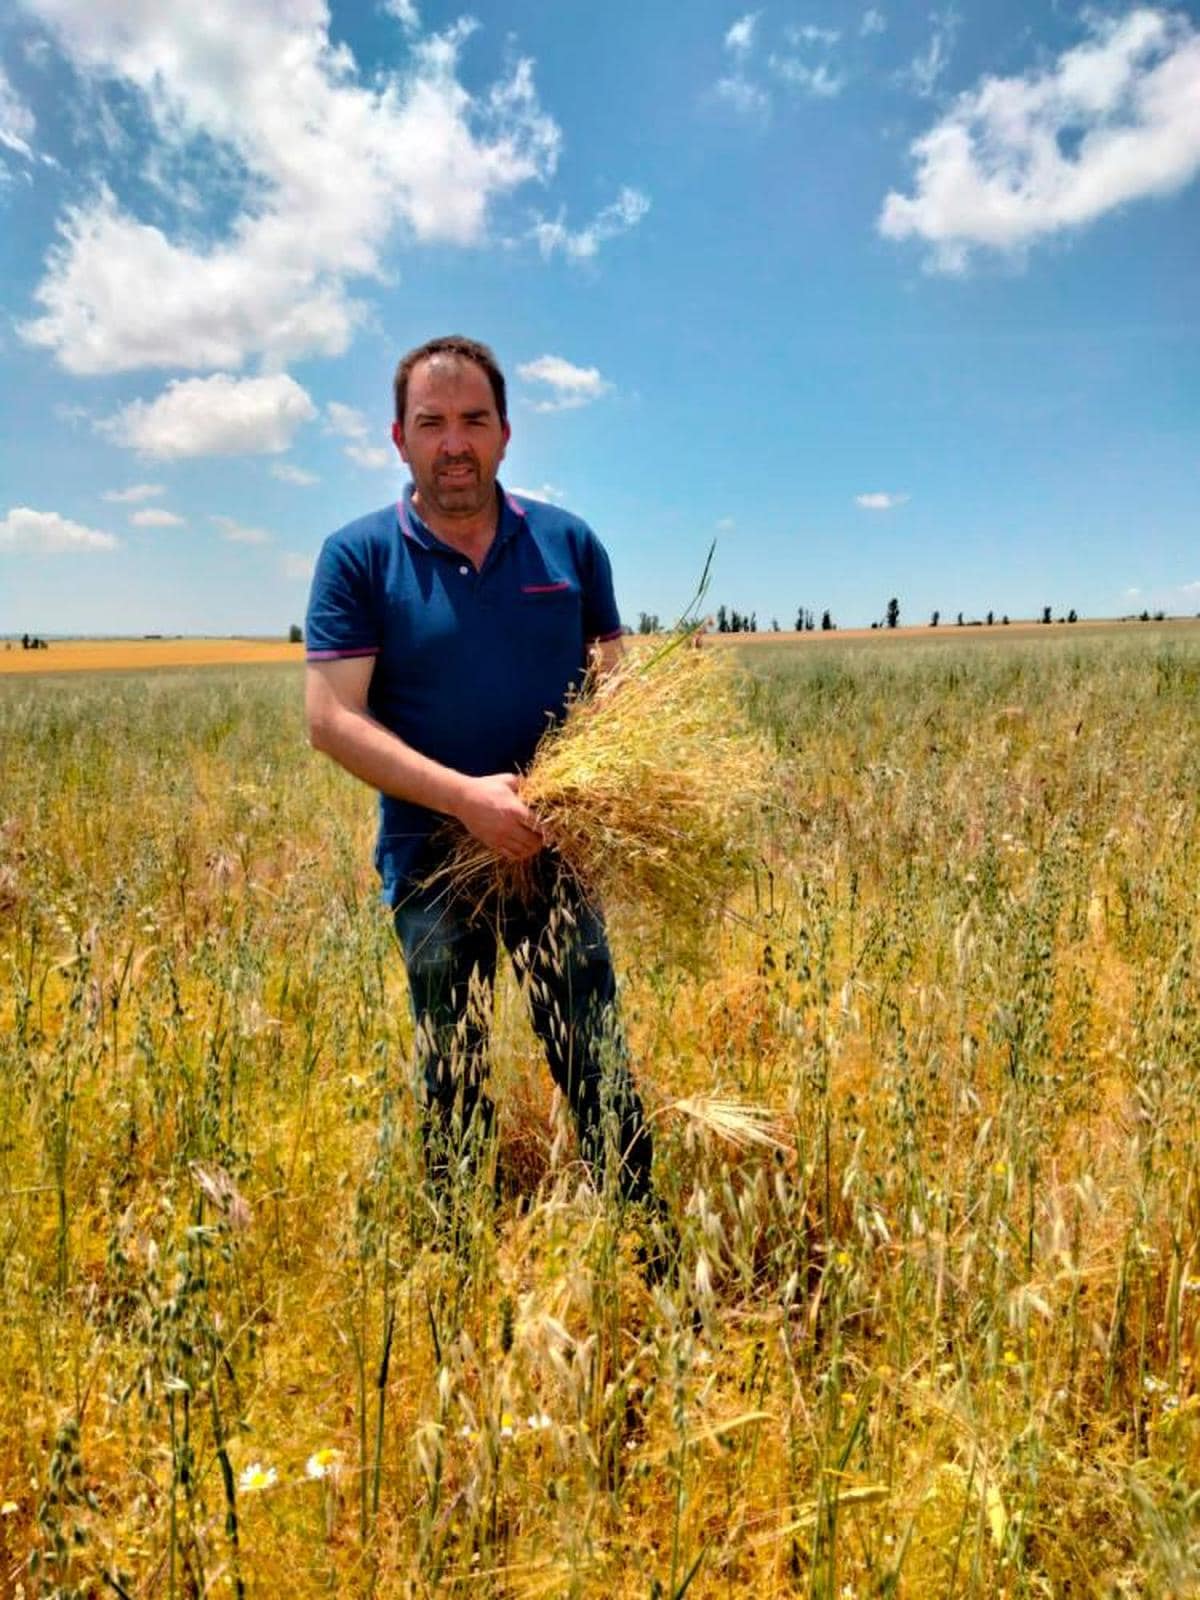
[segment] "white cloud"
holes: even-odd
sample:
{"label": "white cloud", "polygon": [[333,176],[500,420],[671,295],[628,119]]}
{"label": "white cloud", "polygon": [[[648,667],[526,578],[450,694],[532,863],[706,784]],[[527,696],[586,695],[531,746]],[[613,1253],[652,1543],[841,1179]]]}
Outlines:
{"label": "white cloud", "polygon": [[146,508],[133,513],[130,518],[131,525],[141,527],[174,527],[184,525],[184,518],[163,508]]}
{"label": "white cloud", "polygon": [[565,497],[565,490],[555,485],[546,483],[535,489],[522,487],[514,487],[509,491],[515,495],[545,503],[561,504]]}
{"label": "white cloud", "polygon": [[845,85],[845,78],[832,73],[824,62],[812,67],[798,58],[773,55],[769,58],[769,66],[782,81],[817,98],[832,98],[839,94]]}
{"label": "white cloud", "polygon": [[885,13],[875,7],[867,9],[863,14],[859,28],[860,36],[867,37],[884,32],[887,26],[887,21]]}
{"label": "white cloud", "polygon": [[718,80],[714,90],[717,98],[728,104],[738,113],[749,118],[764,119],[768,116],[771,105],[770,95],[765,89],[742,74],[738,73]]}
{"label": "white cloud", "polygon": [[420,28],[420,15],[413,0],[383,0],[383,11],[398,20],[407,32],[416,33]]}
{"label": "white cloud", "polygon": [[364,315],[346,285],[383,274],[385,246],[396,233],[407,241],[470,245],[482,241],[491,203],[527,182],[548,179],[557,164],[560,129],[540,108],[529,60],[520,59],[490,88],[471,94],[458,79],[458,58],[470,25],[414,41],[403,69],[361,81],[348,46],[330,42],[328,10],[317,0],[246,7],[242,0],[210,0],[202,9],[180,0],[27,0],[86,82],[115,82],[128,92],[129,116],[148,120],[156,142],[146,157],[194,155],[203,136],[214,173],[207,199],[228,206],[230,169],[238,175],[242,199],[222,238],[197,243],[193,218],[174,234],[133,214],[106,188],[65,211],[36,296],[42,313],[22,327],[23,336],[75,373],[106,373],[153,366],[236,369],[256,353],[275,365],[309,353],[340,354]]}
{"label": "white cloud", "polygon": [[962,18],[951,8],[942,13],[931,13],[932,30],[927,48],[911,60],[906,70],[900,74],[901,81],[906,82],[920,98],[928,98],[934,93],[938,81],[948,64],[953,49],[955,34]]}
{"label": "white cloud", "polygon": [[794,25],[785,30],[785,36],[792,45],[819,45],[830,47],[838,42],[841,37],[841,30],[825,28],[810,24]]}
{"label": "white cloud", "polygon": [[1116,21],[1091,15],[1092,39],[1063,53],[1049,69],[1014,78],[985,78],[977,88],[959,97],[947,115],[910,147],[917,164],[914,195],[888,193],[878,222],[880,232],[891,238],[921,237],[933,247],[932,266],[940,271],[963,272],[973,248],[1015,251],[1047,236],[1087,224],[1129,201],[1173,192],[1192,180],[1200,167],[1200,35],[1184,16],[1141,8]]}
{"label": "white cloud", "polygon": [[79,552],[113,551],[120,542],[109,533],[91,528],[68,519],[55,512],[44,512],[25,507],[13,507],[0,522],[0,554],[52,555]]}
{"label": "white cloud", "polygon": [[539,220],[532,231],[543,257],[548,258],[557,250],[561,250],[572,260],[591,259],[596,255],[601,244],[634,228],[649,211],[651,204],[649,197],[635,188],[625,186],[620,190],[617,200],[601,210],[585,228],[573,234],[565,225],[561,217],[556,221]]}
{"label": "white cloud", "polygon": [[280,568],[283,577],[290,581],[307,582],[311,579],[315,563],[314,556],[292,552],[284,552],[281,557]]}
{"label": "white cloud", "polygon": [[165,491],[165,485],[143,483],[130,486],[120,490],[104,491],[101,496],[105,501],[115,503],[137,504],[161,496]]}
{"label": "white cloud", "polygon": [[17,94],[0,65],[0,147],[29,160],[33,160],[33,152],[30,144],[36,128],[34,116]]}
{"label": "white cloud", "polygon": [[744,15],[732,24],[724,38],[724,47],[739,59],[747,57],[753,47],[759,13],[753,12]]}
{"label": "white cloud", "polygon": [[326,431],[346,439],[361,440],[367,436],[369,427],[367,418],[363,413],[352,407],[332,400],[326,407]]}
{"label": "white cloud", "polygon": [[397,458],[392,449],[382,446],[374,446],[352,443],[345,447],[344,454],[358,465],[373,470],[389,469],[396,464]]}
{"label": "white cloud", "polygon": [[273,535],[265,530],[251,526],[246,526],[225,515],[212,515],[210,519],[218,529],[221,539],[230,542],[251,545],[264,545],[272,542]]}
{"label": "white cloud", "polygon": [[273,463],[269,469],[272,476],[283,482],[300,487],[311,487],[320,481],[318,475],[288,463]]}
{"label": "white cloud", "polygon": [[156,459],[279,453],[287,450],[298,427],[318,414],[308,393],[287,374],[239,380],[222,373],[206,379],[174,380],[153,402],[134,401],[99,426],[117,442]]}
{"label": "white cloud", "polygon": [[909,495],[886,492],[869,492],[855,496],[855,503],[862,509],[873,511],[885,511],[893,509],[909,501]]}
{"label": "white cloud", "polygon": [[576,366],[562,357],[548,354],[517,367],[518,377],[529,383],[547,386],[553,393],[553,398],[540,400],[534,403],[534,409],[541,413],[582,407],[610,392],[611,386],[595,367],[584,368]]}

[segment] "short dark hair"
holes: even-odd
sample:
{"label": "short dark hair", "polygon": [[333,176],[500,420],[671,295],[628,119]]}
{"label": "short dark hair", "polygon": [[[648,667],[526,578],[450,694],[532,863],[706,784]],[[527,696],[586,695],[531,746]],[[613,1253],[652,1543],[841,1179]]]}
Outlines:
{"label": "short dark hair", "polygon": [[507,423],[506,379],[490,346],[461,335],[449,335],[434,338],[415,348],[402,357],[396,369],[394,380],[395,420],[403,426],[406,408],[409,379],[414,368],[420,361],[438,355],[451,355],[472,361],[484,371],[490,383],[501,424]]}

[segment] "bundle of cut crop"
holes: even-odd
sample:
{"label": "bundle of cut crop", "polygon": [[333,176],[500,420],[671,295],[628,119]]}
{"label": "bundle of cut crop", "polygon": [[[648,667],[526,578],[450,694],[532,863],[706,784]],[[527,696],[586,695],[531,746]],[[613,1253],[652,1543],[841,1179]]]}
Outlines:
{"label": "bundle of cut crop", "polygon": [[[657,646],[632,645],[618,665],[595,689],[574,699],[563,719],[548,730],[520,784],[520,795],[534,812],[548,840],[589,897],[694,918],[724,906],[756,854],[756,832],[773,765],[764,740],[749,727],[739,691],[739,669],[726,648],[695,648],[696,633],[683,630]],[[462,832],[438,877],[455,889],[482,897],[492,888],[519,894],[529,882],[530,867],[502,860],[479,841]]]}

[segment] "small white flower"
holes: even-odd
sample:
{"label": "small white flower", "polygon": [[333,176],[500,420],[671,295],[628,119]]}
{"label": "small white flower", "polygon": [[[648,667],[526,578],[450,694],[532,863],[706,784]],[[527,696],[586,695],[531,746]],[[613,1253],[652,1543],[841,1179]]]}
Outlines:
{"label": "small white flower", "polygon": [[552,1419],[546,1412],[531,1414],[526,1420],[527,1427],[532,1431],[543,1431],[552,1428]]}
{"label": "small white flower", "polygon": [[342,1456],[341,1451],[331,1446],[314,1452],[307,1460],[305,1469],[307,1477],[314,1480],[336,1479],[340,1472]]}
{"label": "small white flower", "polygon": [[252,1493],[262,1492],[273,1487],[277,1481],[278,1474],[276,1468],[272,1466],[263,1467],[259,1462],[252,1462],[245,1467],[239,1476],[239,1486],[243,1492]]}

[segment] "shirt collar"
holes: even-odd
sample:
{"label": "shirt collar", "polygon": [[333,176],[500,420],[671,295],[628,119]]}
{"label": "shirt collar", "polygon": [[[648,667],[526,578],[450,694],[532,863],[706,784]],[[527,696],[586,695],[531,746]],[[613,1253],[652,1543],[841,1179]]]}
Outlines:
{"label": "shirt collar", "polygon": [[[397,506],[398,520],[401,531],[409,540],[427,550],[444,551],[456,557],[460,554],[438,537],[425,523],[413,505],[414,486],[411,479],[405,487],[402,497]],[[514,537],[524,524],[525,508],[509,494],[497,480],[496,487],[499,506],[499,519],[495,542],[496,546],[505,544]]]}

